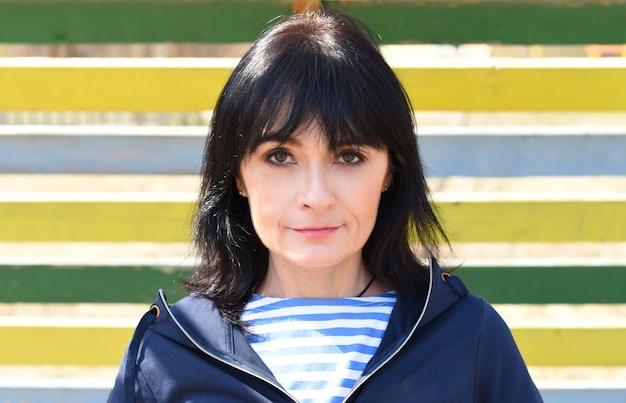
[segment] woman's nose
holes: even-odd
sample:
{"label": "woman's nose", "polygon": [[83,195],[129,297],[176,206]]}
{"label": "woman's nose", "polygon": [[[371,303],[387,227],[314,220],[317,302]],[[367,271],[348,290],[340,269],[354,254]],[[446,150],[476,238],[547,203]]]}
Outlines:
{"label": "woman's nose", "polygon": [[332,180],[329,170],[322,166],[311,166],[306,169],[301,190],[299,203],[301,208],[306,208],[322,210],[331,207],[335,201],[335,195],[332,186]]}

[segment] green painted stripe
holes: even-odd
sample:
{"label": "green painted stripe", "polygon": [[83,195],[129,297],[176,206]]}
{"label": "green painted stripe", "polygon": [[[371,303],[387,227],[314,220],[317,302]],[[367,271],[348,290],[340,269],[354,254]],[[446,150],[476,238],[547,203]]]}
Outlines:
{"label": "green painted stripe", "polygon": [[174,302],[186,295],[185,291],[178,285],[178,281],[186,278],[189,269],[181,268],[161,267],[123,266],[117,267],[113,266],[73,267],[39,266],[24,267],[18,266],[0,266],[0,283],[5,285],[0,290],[0,301],[5,303],[22,302],[43,303],[47,302],[68,303],[84,302],[99,303],[147,303],[153,302],[159,289],[164,289],[170,301]]}
{"label": "green painted stripe", "polygon": [[[106,303],[149,303],[153,301],[159,288],[164,288],[171,302],[175,302],[187,294],[177,283],[186,277],[189,269],[181,267],[116,266],[68,267],[46,266],[12,266],[2,265],[0,271],[0,301],[8,303],[18,302],[39,303],[72,303],[83,302]],[[560,267],[463,267],[455,273],[462,278],[471,291],[496,304],[553,304],[626,303],[626,294],[623,289],[626,279],[626,266],[607,266],[581,267],[564,266]]]}
{"label": "green painted stripe", "polygon": [[[189,239],[193,212],[193,203],[185,201],[150,201],[149,193],[139,201],[114,200],[62,201],[52,199],[0,201],[0,241],[35,242],[45,241],[96,242],[108,241],[115,242],[143,241],[148,242],[183,242]],[[478,202],[458,200],[438,203],[452,242],[617,242],[626,240],[626,211],[623,200],[577,201],[573,200],[540,201],[530,200],[512,201],[502,200]]]}
{"label": "green painted stripe", "polygon": [[626,20],[626,3],[622,0],[614,1],[505,1],[499,0],[477,1],[390,1],[382,2],[371,0],[367,2],[344,3],[339,8],[363,20],[388,43],[414,42],[425,43],[449,43],[453,44],[468,43],[537,44],[586,44],[590,43],[613,44],[626,43],[626,32],[624,24]]}
{"label": "green painted stripe", "polygon": [[626,282],[626,266],[596,266],[592,267],[566,266],[558,267],[462,267],[455,273],[463,280],[470,290],[495,304],[512,303],[550,304],[557,303],[577,304],[596,303],[626,303],[626,295],[623,286]]}
{"label": "green painted stripe", "polygon": [[175,1],[171,0],[157,1],[42,1],[0,0],[0,42],[11,43],[51,43],[62,44],[85,43],[131,43],[190,42],[223,43],[250,42],[267,26],[267,22],[279,15],[289,13],[291,8],[289,3],[273,1]]}
{"label": "green painted stripe", "polygon": [[[217,43],[252,41],[271,19],[291,12],[291,1],[284,0],[248,1],[223,1],[213,0],[187,1],[162,0],[154,1],[82,1],[2,0],[0,4],[0,42],[17,43],[119,43],[192,42]],[[323,1],[327,8],[339,8],[362,19],[387,42],[458,43],[479,42],[517,44],[534,44],[626,43],[626,31],[623,24],[626,19],[626,4],[623,0],[591,1],[426,1],[370,1],[355,2]]]}

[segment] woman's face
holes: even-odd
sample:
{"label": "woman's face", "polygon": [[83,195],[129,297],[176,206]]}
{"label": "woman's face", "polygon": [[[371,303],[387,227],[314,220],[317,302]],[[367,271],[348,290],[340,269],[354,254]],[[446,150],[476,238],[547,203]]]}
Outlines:
{"label": "woman's face", "polygon": [[264,141],[242,161],[237,179],[237,186],[242,195],[248,198],[252,221],[259,238],[269,250],[269,270],[294,269],[348,269],[362,266],[361,251],[375,224],[381,194],[390,183],[391,179],[387,151],[365,146],[341,146],[337,152],[330,150],[323,134],[317,125],[297,131],[284,145],[272,140]]}

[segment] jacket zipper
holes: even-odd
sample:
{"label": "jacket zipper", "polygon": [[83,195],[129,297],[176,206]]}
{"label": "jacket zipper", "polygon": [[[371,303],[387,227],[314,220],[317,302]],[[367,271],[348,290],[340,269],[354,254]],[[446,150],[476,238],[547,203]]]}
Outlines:
{"label": "jacket zipper", "polygon": [[360,378],[350,391],[347,396],[343,399],[343,403],[347,402],[362,385],[367,381],[384,366],[399,353],[412,337],[423,318],[430,300],[433,286],[433,262],[431,257],[429,260],[429,286],[424,306],[420,315],[408,336],[406,337],[401,345],[388,356],[386,360],[373,369],[370,373],[365,376]]}
{"label": "jacket zipper", "polygon": [[270,379],[244,368],[205,349],[194,340],[180,324],[170,310],[168,305],[160,294],[160,297],[170,317],[187,338],[191,342],[201,351],[210,357],[235,369],[262,381],[273,387],[283,394],[295,403],[299,401],[287,391],[279,384],[274,382]]}
{"label": "jacket zipper", "polygon": [[[266,383],[282,393],[295,403],[299,403],[297,399],[284,389],[281,385],[274,382],[270,379],[243,368],[230,361],[216,355],[205,349],[194,340],[180,324],[170,310],[168,305],[161,294],[160,296],[161,300],[169,315],[177,326],[183,333],[197,348],[208,356],[229,366],[237,370],[254,377]],[[425,313],[430,300],[433,284],[433,276],[432,257],[429,261],[429,286],[424,306],[421,313],[411,331],[400,346],[383,362],[376,367],[367,375],[359,379],[342,402],[347,402],[362,385],[398,354],[401,349],[405,346],[412,337],[420,323]]]}

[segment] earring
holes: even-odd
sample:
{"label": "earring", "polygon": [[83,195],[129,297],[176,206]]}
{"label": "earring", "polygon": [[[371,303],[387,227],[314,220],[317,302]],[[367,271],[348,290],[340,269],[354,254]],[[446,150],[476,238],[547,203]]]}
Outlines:
{"label": "earring", "polygon": [[388,189],[388,187],[384,187],[383,192],[383,193],[387,191]]}

